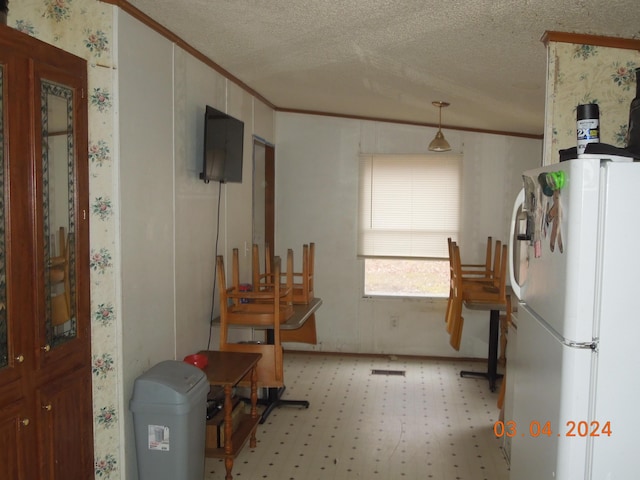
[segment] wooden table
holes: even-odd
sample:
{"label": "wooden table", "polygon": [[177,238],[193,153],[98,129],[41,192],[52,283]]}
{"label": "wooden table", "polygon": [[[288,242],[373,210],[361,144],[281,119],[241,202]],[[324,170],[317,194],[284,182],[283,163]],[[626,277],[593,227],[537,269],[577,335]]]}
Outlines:
{"label": "wooden table", "polygon": [[[208,448],[204,450],[207,457],[224,458],[226,471],[225,480],[232,480],[232,473],[233,462],[249,437],[251,449],[256,447],[256,431],[260,418],[257,412],[257,379],[256,366],[262,355],[255,353],[223,352],[216,351],[202,351],[198,353],[208,356],[208,364],[203,370],[206,375],[210,385],[223,387],[225,396],[224,405],[224,448]],[[243,414],[236,431],[232,431],[232,388],[250,372],[251,378],[251,405],[250,414]]]}

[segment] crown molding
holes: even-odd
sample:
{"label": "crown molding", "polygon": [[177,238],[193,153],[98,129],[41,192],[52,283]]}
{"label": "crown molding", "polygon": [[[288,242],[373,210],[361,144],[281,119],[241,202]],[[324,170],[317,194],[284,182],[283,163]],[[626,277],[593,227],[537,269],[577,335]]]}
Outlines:
{"label": "crown molding", "polygon": [[580,34],[567,32],[547,31],[542,36],[541,41],[547,46],[549,42],[554,42],[569,43],[583,45],[590,45],[614,48],[636,50],[640,51],[640,40],[617,37],[602,36],[585,34]]}

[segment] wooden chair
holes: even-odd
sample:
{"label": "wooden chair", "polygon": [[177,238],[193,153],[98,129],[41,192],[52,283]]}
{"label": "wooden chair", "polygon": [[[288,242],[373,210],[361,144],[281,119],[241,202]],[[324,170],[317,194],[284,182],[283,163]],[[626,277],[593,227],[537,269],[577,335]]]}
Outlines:
{"label": "wooden chair", "polygon": [[[481,264],[469,264],[461,263],[462,274],[476,277],[485,276],[489,276],[493,270],[492,262],[493,244],[493,240],[490,235],[487,239],[485,258],[485,263]],[[454,242],[449,236],[448,240],[449,254],[451,254],[451,249],[452,245],[458,242]]]}
{"label": "wooden chair", "polygon": [[459,350],[464,319],[462,315],[462,308],[464,301],[469,302],[501,306],[501,310],[507,310],[508,304],[506,291],[507,259],[507,245],[500,245],[500,253],[494,263],[494,273],[490,281],[475,281],[462,278],[459,247],[453,243],[451,259],[451,304],[447,312],[447,330],[450,334],[450,344],[454,349]]}
{"label": "wooden chair", "polygon": [[[507,245],[500,245],[497,241],[496,258],[494,264],[494,270],[490,280],[487,284],[475,281],[469,281],[463,278],[462,280],[463,290],[463,301],[484,302],[491,304],[498,304],[506,306],[507,302],[507,292],[506,288],[508,253],[508,249]],[[498,248],[502,251],[499,253]]]}
{"label": "wooden chair", "polygon": [[[282,277],[286,277],[289,272],[292,272],[293,278],[293,304],[308,304],[314,297],[314,272],[315,250],[315,243],[304,244],[302,248],[302,270],[297,273],[293,267],[289,268],[289,262],[287,262],[287,271],[281,273]],[[264,266],[264,271],[260,271],[260,263],[259,246],[254,243],[253,248],[252,264],[253,268],[253,289],[269,288],[273,284],[272,265],[271,266],[272,259],[269,245],[265,245]],[[292,249],[287,250],[289,260],[289,252],[293,253]]]}
{"label": "wooden chair", "polygon": [[[231,286],[227,286],[223,256],[217,256],[217,274],[220,292],[220,351],[227,351],[261,353],[262,357],[257,366],[258,385],[262,387],[280,387],[284,386],[283,377],[283,353],[280,336],[280,325],[286,318],[286,308],[285,297],[291,293],[282,289],[279,282],[275,285],[273,290],[268,292],[252,292],[240,291],[238,279],[236,277],[237,267],[234,267],[233,282]],[[235,343],[229,342],[229,328],[235,326],[242,326],[269,329],[273,335],[273,344]],[[276,258],[274,262],[274,270],[279,273],[280,269],[280,259]],[[249,386],[251,381],[248,377],[241,382],[241,386]],[[237,249],[234,249],[234,264],[238,264]]]}
{"label": "wooden chair", "polygon": [[[293,265],[293,250],[287,249],[287,272],[281,272],[281,276],[288,277],[290,273],[293,278],[293,296],[292,300],[294,305],[307,305],[314,299],[314,273],[315,243],[303,244],[302,263],[302,272],[295,272]],[[260,271],[260,263],[259,246],[254,243],[252,260],[253,270],[252,275],[254,292],[272,288],[274,276],[272,272],[271,257],[269,246],[265,244],[264,271]],[[313,313],[300,328],[281,331],[281,341],[313,344],[317,344],[317,335],[315,313]]]}
{"label": "wooden chair", "polygon": [[[447,332],[451,334],[452,322],[451,310],[455,300],[455,282],[460,281],[462,286],[466,286],[466,288],[480,288],[491,285],[495,286],[498,282],[498,273],[500,269],[501,253],[502,246],[499,240],[495,242],[495,253],[493,257],[493,266],[491,260],[492,237],[488,237],[486,259],[484,264],[472,265],[466,264],[467,270],[461,263],[459,249],[456,243],[448,239],[450,267],[450,291],[446,311],[445,320],[447,327]],[[473,269],[469,270],[469,267],[480,267],[477,269]],[[458,248],[458,252],[454,252],[454,247]],[[457,254],[457,258],[453,257]],[[454,266],[454,259],[456,263]]]}
{"label": "wooden chair", "polygon": [[[263,423],[274,407],[282,405],[291,405],[309,408],[309,402],[305,400],[297,400],[281,399],[284,389],[283,354],[281,324],[293,313],[292,296],[292,276],[288,275],[287,281],[284,285],[280,282],[274,282],[272,287],[250,292],[240,291],[238,275],[238,256],[237,249],[233,250],[233,286],[227,287],[223,260],[222,256],[217,256],[218,281],[220,285],[220,351],[261,353],[262,357],[257,364],[257,383],[260,388],[264,388],[267,395],[258,402],[266,406],[262,414],[260,423]],[[267,343],[229,343],[228,329],[234,325],[266,330]],[[274,278],[280,278],[281,262],[279,257],[275,257],[272,265]],[[247,375],[238,385],[250,387],[250,379]],[[293,260],[291,254],[289,262],[291,268]]]}
{"label": "wooden chair", "polygon": [[[507,271],[507,261],[508,249],[507,245],[503,245],[498,240],[495,245],[495,252],[492,272],[487,279],[482,279],[468,278],[462,274],[462,296],[463,302],[484,303],[494,305],[501,305],[503,311],[507,301],[507,291],[506,287]],[[455,255],[459,258],[459,248]]]}

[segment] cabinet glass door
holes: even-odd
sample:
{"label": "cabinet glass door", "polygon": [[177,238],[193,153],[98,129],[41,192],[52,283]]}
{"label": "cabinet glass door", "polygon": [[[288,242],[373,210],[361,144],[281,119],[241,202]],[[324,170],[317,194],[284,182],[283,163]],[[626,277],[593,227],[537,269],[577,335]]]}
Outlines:
{"label": "cabinet glass door", "polygon": [[73,89],[65,86],[42,79],[41,87],[42,141],[42,184],[45,285],[46,338],[50,349],[77,337],[77,330],[75,259],[75,240],[76,236],[74,209],[75,171],[74,120]]}
{"label": "cabinet glass door", "polygon": [[5,166],[4,117],[4,67],[0,64],[0,369],[8,366],[8,351],[9,347],[8,342],[8,327],[6,303],[6,285],[5,252],[6,247],[5,236],[5,190],[4,186],[5,174]]}

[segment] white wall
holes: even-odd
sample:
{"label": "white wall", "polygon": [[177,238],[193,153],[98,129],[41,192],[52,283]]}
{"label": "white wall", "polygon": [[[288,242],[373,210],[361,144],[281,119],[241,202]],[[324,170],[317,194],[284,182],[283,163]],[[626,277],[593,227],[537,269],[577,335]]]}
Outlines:
{"label": "white wall", "polygon": [[[209,338],[212,310],[216,239],[219,227],[218,253],[229,259],[232,247],[241,248],[252,240],[252,137],[254,133],[273,142],[274,117],[269,108],[204,64],[123,12],[118,10],[117,23],[118,55],[119,132],[121,225],[120,246],[122,254],[122,403],[125,409],[124,445],[126,478],[137,479],[132,416],[126,409],[137,377],[161,360],[182,358],[188,354],[205,348],[218,349],[219,337],[216,327]],[[241,184],[206,184],[198,178],[202,167],[205,105],[211,105],[245,122],[243,180]],[[241,273],[248,278],[251,257],[241,255]],[[217,216],[219,194],[221,199],[219,225]]]}
{"label": "white wall", "polygon": [[175,355],[174,337],[174,214],[173,179],[174,175],[173,138],[173,95],[172,88],[173,66],[171,43],[151,30],[139,28],[137,22],[127,15],[119,15],[120,43],[126,46],[135,36],[136,49],[120,49],[118,59],[119,72],[120,164],[121,219],[122,281],[123,354],[127,372],[140,373],[157,361]]}
{"label": "white wall", "polygon": [[[207,104],[224,111],[226,105],[226,82],[224,78],[180,49],[175,49],[175,170],[176,263],[175,267],[176,299],[176,358],[181,358],[197,349],[205,349],[208,336],[208,319],[211,313],[215,246],[213,242],[217,227],[217,207],[219,184],[213,182],[206,184],[198,178],[202,169],[205,109]],[[221,210],[221,218],[225,212],[223,203]],[[222,248],[226,236],[222,233]],[[219,223],[224,229],[224,220]]]}
{"label": "white wall", "polygon": [[[488,334],[488,313],[464,311],[465,323],[461,351],[457,352],[450,347],[444,324],[446,299],[389,299],[363,298],[363,262],[356,257],[358,161],[358,153],[427,153],[427,145],[435,134],[435,129],[397,124],[277,112],[276,120],[276,251],[280,254],[292,247],[298,256],[303,243],[316,242],[316,295],[324,300],[316,316],[319,342],[315,347],[292,343],[289,348],[347,352],[486,357]],[[463,212],[460,242],[466,261],[481,262],[484,257],[487,236],[507,241],[512,204],[520,187],[522,170],[540,165],[542,141],[468,132],[444,131],[455,152],[463,152]],[[398,317],[398,327],[391,327],[391,316]]]}
{"label": "white wall", "polygon": [[[127,15],[120,14],[118,20],[120,45],[132,44],[133,37],[138,48],[121,48],[118,53],[118,73],[120,152],[120,198],[121,210],[120,241],[122,257],[121,283],[122,323],[123,405],[127,405],[132,393],[134,379],[159,361],[175,357],[175,298],[174,291],[175,263],[173,178],[174,174],[173,137],[173,48],[170,42],[151,30],[139,28],[137,22]],[[135,448],[125,448],[127,473],[127,478],[136,478]],[[125,422],[125,444],[133,446],[133,422]]]}

